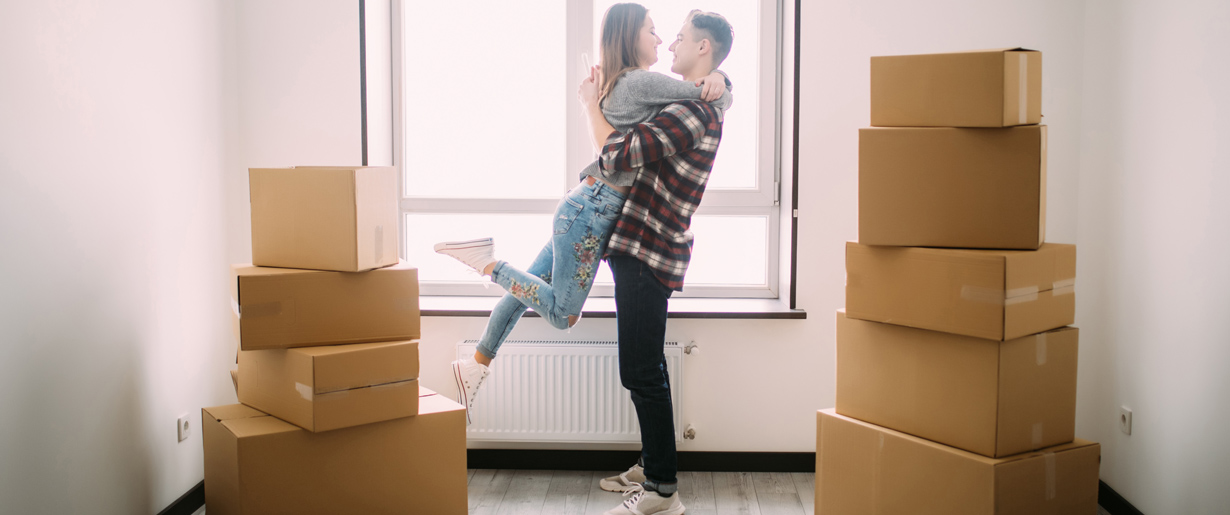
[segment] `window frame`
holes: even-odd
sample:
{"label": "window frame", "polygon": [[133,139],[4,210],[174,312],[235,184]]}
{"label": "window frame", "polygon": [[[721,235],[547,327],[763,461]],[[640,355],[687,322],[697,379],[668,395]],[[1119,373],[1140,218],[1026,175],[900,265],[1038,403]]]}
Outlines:
{"label": "window frame", "polygon": [[[782,142],[783,69],[784,0],[760,0],[758,75],[760,93],[756,137],[757,186],[753,189],[709,189],[694,216],[727,215],[762,216],[766,220],[765,265],[765,285],[721,285],[689,284],[675,297],[692,298],[744,298],[781,299],[781,258],[783,237],[781,212]],[[404,0],[391,0],[390,39],[391,46],[393,165],[397,171],[399,198],[399,255],[406,259],[406,219],[410,213],[552,213],[560,197],[511,199],[427,198],[406,196],[404,168],[405,79]],[[595,40],[592,1],[576,2],[566,1],[566,55],[589,54]],[[581,109],[577,102],[567,102],[566,113],[568,123],[565,162],[568,170],[580,170],[593,159]],[[476,282],[425,281],[420,284],[420,294],[428,296],[496,296],[502,293],[498,288],[487,288]],[[608,284],[598,283],[591,290],[591,297],[613,297],[613,288]],[[561,192],[578,184],[577,174],[564,172]],[[570,59],[561,64],[571,71],[580,67]],[[737,102],[739,78],[734,78]],[[565,73],[571,79],[575,73]]]}

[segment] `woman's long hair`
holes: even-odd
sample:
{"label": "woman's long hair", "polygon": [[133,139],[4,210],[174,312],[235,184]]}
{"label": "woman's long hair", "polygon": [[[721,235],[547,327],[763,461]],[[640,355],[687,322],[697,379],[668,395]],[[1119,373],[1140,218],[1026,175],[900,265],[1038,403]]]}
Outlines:
{"label": "woman's long hair", "polygon": [[629,70],[639,68],[640,65],[636,47],[640,32],[647,15],[647,9],[640,4],[632,3],[620,3],[611,6],[604,15],[602,24],[601,41],[601,82],[599,86],[599,100],[600,104],[608,96],[616,81]]}

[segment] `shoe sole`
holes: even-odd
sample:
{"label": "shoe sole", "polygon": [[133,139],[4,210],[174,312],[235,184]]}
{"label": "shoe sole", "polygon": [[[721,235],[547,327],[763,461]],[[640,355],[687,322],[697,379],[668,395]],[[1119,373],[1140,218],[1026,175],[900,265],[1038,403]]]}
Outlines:
{"label": "shoe sole", "polygon": [[599,485],[601,490],[617,493],[622,493],[632,489],[631,485],[626,486],[616,482],[604,479],[601,480]]}
{"label": "shoe sole", "polygon": [[493,241],[487,237],[483,239],[457,242],[448,242],[435,244],[433,247],[434,251],[438,253],[444,250],[454,250],[485,247],[485,246],[493,246]]}
{"label": "shoe sole", "polygon": [[454,376],[458,389],[458,401],[466,410],[466,414],[467,426],[472,423],[469,410],[469,406],[465,398],[465,390],[461,374],[460,363],[452,363],[452,365]]}

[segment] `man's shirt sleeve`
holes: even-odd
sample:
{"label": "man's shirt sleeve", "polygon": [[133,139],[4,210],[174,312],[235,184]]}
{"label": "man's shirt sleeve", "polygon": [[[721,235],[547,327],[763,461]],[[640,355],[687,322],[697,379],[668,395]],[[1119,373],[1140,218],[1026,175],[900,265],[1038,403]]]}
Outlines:
{"label": "man's shirt sleeve", "polygon": [[625,134],[613,133],[607,139],[599,160],[600,169],[605,172],[622,171],[631,171],[696,146],[705,134],[709,113],[707,106],[696,100],[669,104],[652,120],[639,124]]}

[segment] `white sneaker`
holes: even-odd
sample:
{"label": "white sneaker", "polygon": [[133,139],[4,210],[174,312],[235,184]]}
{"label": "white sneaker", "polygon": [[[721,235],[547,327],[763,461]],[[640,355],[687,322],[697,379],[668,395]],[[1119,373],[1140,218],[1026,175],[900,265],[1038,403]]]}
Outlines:
{"label": "white sneaker", "polygon": [[603,515],[680,515],[685,512],[685,508],[679,499],[678,492],[673,493],[668,497],[664,497],[655,492],[647,490],[639,483],[623,494],[631,497],[625,500],[622,505],[608,511]]}
{"label": "white sneaker", "polygon": [[434,245],[435,252],[452,257],[472,268],[481,275],[486,267],[496,261],[494,257],[494,245],[493,238],[484,238],[476,240],[443,242]]}
{"label": "white sneaker", "polygon": [[638,486],[647,479],[644,473],[644,469],[639,464],[635,464],[624,473],[602,479],[599,484],[602,490],[613,492],[625,492],[631,489],[634,485]]}
{"label": "white sneaker", "polygon": [[454,375],[458,389],[459,395],[457,400],[466,407],[467,426],[471,424],[471,418],[470,414],[475,394],[483,382],[491,373],[489,367],[477,362],[472,358],[453,360],[452,365]]}

